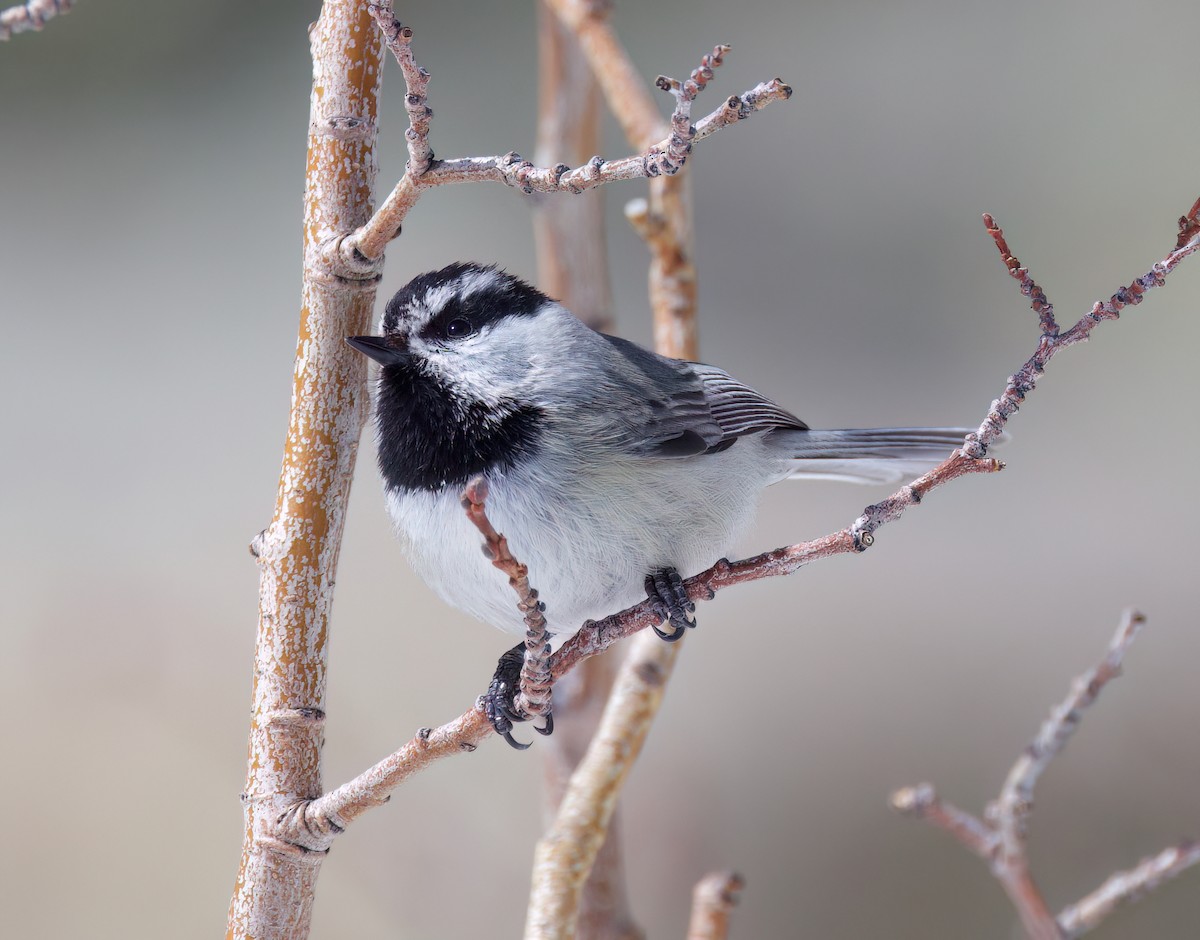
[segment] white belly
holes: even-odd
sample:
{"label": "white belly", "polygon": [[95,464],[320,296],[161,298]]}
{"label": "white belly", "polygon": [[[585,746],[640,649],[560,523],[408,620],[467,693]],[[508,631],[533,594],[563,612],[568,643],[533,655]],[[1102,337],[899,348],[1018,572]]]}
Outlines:
{"label": "white belly", "polygon": [[[586,473],[568,473],[555,480],[526,467],[489,475],[488,515],[496,529],[507,537],[514,555],[529,568],[530,580],[545,603],[547,621],[559,644],[590,619],[597,619],[630,606],[645,597],[644,579],[652,571],[673,566],[685,577],[698,573],[730,551],[751,520],[761,487],[768,482],[755,472],[757,441],[751,437],[720,454],[682,461],[640,459],[615,462]],[[387,492],[387,504],[415,571],[447,602],[500,629],[523,637],[525,627],[507,578],[482,554],[483,538],[466,517],[458,487],[439,492]]]}

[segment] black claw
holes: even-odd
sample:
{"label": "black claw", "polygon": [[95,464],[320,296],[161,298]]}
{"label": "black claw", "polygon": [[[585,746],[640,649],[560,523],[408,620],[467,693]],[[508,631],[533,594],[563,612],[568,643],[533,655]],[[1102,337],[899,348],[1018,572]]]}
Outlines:
{"label": "black claw", "polygon": [[[516,710],[515,700],[520,688],[520,676],[525,654],[525,644],[521,643],[506,652],[500,657],[493,677],[483,698],[485,715],[495,730],[513,749],[524,750],[530,747],[530,743],[521,743],[512,736],[512,730],[515,724],[528,720],[527,716]],[[551,714],[546,714],[544,727],[534,726],[534,730],[543,735],[550,735],[553,730],[553,719]]]}
{"label": "black claw", "polygon": [[689,597],[685,586],[677,570],[672,567],[651,573],[645,580],[645,587],[648,597],[660,606],[663,618],[672,628],[672,633],[667,633],[653,626],[655,633],[666,642],[674,642],[681,638],[686,630],[695,626],[694,616],[695,604]]}
{"label": "black claw", "polygon": [[652,629],[656,635],[666,642],[670,643],[675,642],[681,638],[686,632],[686,627],[675,627],[672,633],[667,633],[661,630],[656,626],[652,625]]}
{"label": "black claw", "polygon": [[506,731],[501,733],[503,737],[511,747],[520,751],[526,750],[530,747],[532,742],[526,743],[522,743],[515,739],[509,731]]}

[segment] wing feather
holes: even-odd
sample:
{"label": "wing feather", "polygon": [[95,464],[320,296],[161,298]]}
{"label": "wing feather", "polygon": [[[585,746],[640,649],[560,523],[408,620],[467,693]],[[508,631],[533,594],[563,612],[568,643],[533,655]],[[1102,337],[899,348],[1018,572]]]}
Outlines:
{"label": "wing feather", "polygon": [[684,457],[724,450],[739,436],[775,429],[808,429],[802,420],[716,367],[673,359],[658,355],[620,338],[604,336],[624,360],[621,378],[628,383],[631,374],[645,396],[645,405],[619,416],[628,426],[626,444],[633,452],[656,457]]}

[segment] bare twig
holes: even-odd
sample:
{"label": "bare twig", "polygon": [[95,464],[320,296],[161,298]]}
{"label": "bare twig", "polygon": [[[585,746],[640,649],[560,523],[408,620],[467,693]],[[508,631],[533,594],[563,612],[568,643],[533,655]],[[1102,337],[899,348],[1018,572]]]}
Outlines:
{"label": "bare twig", "polygon": [[[343,264],[371,269],[381,256],[387,243],[398,234],[401,224],[423,190],[438,185],[476,181],[501,182],[527,193],[579,193],[596,186],[621,180],[653,177],[665,172],[673,173],[682,165],[681,144],[674,133],[646,148],[643,153],[612,161],[596,156],[575,170],[565,164],[540,168],[514,152],[499,156],[458,158],[446,160],[430,159],[424,171],[412,157],[403,177],[371,219],[339,244]],[[390,41],[394,36],[406,80],[410,105],[422,116],[410,128],[410,147],[416,139],[422,155],[430,155],[427,140],[429,111],[425,104],[425,84],[429,76],[411,60],[411,30],[396,21],[390,0],[370,5],[371,12]],[[746,114],[791,95],[791,88],[777,80],[761,85],[738,101],[753,102]],[[731,122],[730,111],[742,112],[727,103],[708,117],[707,124],[714,130]],[[678,97],[676,110],[686,118],[691,104],[685,96]]]}
{"label": "bare twig", "polygon": [[739,901],[738,893],[744,888],[744,879],[735,872],[717,872],[708,875],[696,885],[693,894],[693,903],[687,936],[687,940],[726,940],[729,929],[729,921],[732,910]]}
{"label": "bare twig", "polygon": [[72,7],[75,0],[29,0],[29,2],[11,7],[0,11],[0,41],[7,40],[15,34],[27,31],[40,31],[48,21],[58,15],[65,15]]}
{"label": "bare twig", "polygon": [[1120,310],[1140,303],[1146,291],[1164,284],[1167,275],[1184,259],[1200,248],[1200,199],[1180,219],[1176,248],[1128,286],[1119,288],[1107,302],[1096,301],[1091,310],[1066,332],[1059,332],[1052,307],[1009,250],[1002,231],[988,213],[982,218],[1011,274],[1021,283],[1022,292],[1031,297],[1031,304],[1038,313],[1043,333],[1036,351],[1017,373],[1011,377],[1001,397],[994,402],[977,435],[977,440],[963,449],[968,456],[980,456],[984,448],[1000,434],[1007,419],[1016,412],[1026,396],[1035,386],[1050,359],[1062,349],[1088,339],[1092,330],[1101,322],[1118,318]]}
{"label": "bare twig", "polygon": [[527,567],[512,555],[506,537],[495,530],[487,516],[485,506],[489,485],[484,477],[478,476],[468,482],[461,502],[469,518],[485,538],[485,553],[495,567],[508,575],[510,585],[517,594],[517,606],[524,616],[526,627],[526,650],[522,668],[520,689],[515,703],[519,712],[532,717],[547,715],[550,710],[552,685],[549,671],[550,635],[544,614],[545,606],[538,598],[538,592],[530,585]]}
{"label": "bare twig", "polygon": [[1188,841],[1168,848],[1154,856],[1143,860],[1134,868],[1113,874],[1095,891],[1062,911],[1057,918],[1059,926],[1066,940],[1073,940],[1095,927],[1118,906],[1139,899],[1200,861],[1200,842]]}
{"label": "bare twig", "polygon": [[405,135],[409,154],[407,171],[418,176],[427,171],[434,155],[428,141],[429,125],[433,112],[427,105],[427,89],[431,73],[416,65],[411,46],[413,32],[410,28],[402,25],[393,15],[390,2],[385,5],[373,3],[368,4],[368,10],[379,25],[386,44],[400,66],[406,86],[405,106],[409,116],[410,126]]}
{"label": "bare twig", "polygon": [[1037,940],[1070,940],[1093,928],[1119,904],[1139,898],[1200,860],[1200,845],[1189,842],[1172,847],[1128,870],[1112,876],[1096,891],[1054,917],[1029,870],[1026,849],[1026,833],[1036,781],[1074,733],[1084,709],[1091,705],[1105,685],[1120,673],[1122,660],[1140,631],[1145,618],[1135,611],[1126,611],[1104,658],[1094,667],[1075,680],[1067,697],[1055,708],[1010,770],[998,799],[990,804],[983,820],[940,799],[929,783],[903,789],[891,795],[891,806],[903,814],[922,819],[950,833],[969,850],[986,861],[1012,901],[1028,934]]}
{"label": "bare twig", "polygon": [[1067,697],[1055,707],[1034,738],[1013,765],[997,801],[988,808],[987,819],[1001,836],[1003,851],[1016,851],[1024,840],[1027,818],[1033,804],[1033,792],[1039,778],[1063,748],[1076,729],[1083,710],[1091,705],[1107,683],[1120,674],[1121,663],[1127,650],[1137,637],[1145,620],[1144,616],[1134,611],[1126,611],[1104,659],[1093,668],[1075,680]]}

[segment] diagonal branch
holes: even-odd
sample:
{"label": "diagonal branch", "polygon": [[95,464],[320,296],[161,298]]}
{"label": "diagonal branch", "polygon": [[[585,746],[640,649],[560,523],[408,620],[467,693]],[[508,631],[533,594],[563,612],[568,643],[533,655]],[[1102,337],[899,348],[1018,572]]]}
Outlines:
{"label": "diagonal branch", "polygon": [[1057,918],[1060,929],[1067,940],[1072,940],[1094,928],[1120,905],[1138,900],[1192,866],[1200,863],[1200,842],[1188,841],[1166,849],[1154,856],[1143,860],[1134,868],[1113,874],[1097,889],[1086,897],[1064,909]]}
{"label": "diagonal branch", "polygon": [[1188,842],[1170,847],[1132,869],[1111,876],[1100,888],[1054,917],[1029,870],[1025,842],[1036,782],[1074,733],[1085,709],[1092,705],[1107,683],[1119,675],[1125,654],[1138,636],[1145,617],[1134,611],[1126,611],[1107,651],[1098,664],[1076,679],[1064,700],[1052,709],[1051,714],[1013,765],[998,796],[981,819],[940,799],[930,783],[903,789],[891,795],[891,806],[899,812],[925,821],[950,833],[963,845],[986,862],[1014,904],[1028,934],[1038,940],[1072,940],[1098,925],[1119,904],[1140,898],[1159,885],[1200,861],[1200,843]]}

